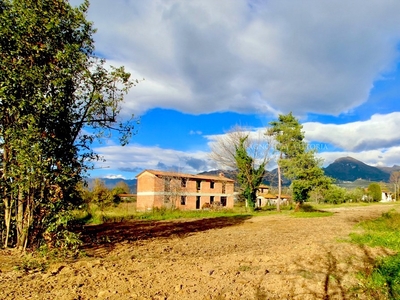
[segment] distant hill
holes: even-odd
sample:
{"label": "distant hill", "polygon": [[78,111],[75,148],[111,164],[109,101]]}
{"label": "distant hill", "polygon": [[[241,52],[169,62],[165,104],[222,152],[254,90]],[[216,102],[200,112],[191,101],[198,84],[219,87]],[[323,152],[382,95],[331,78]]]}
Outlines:
{"label": "distant hill", "polygon": [[[364,186],[368,182],[374,181],[381,182],[389,182],[390,173],[394,171],[400,171],[400,166],[396,165],[392,167],[376,167],[370,166],[352,157],[343,157],[335,160],[334,162],[324,169],[326,175],[336,179],[338,184],[339,183],[346,185],[346,183],[355,182],[357,186]],[[270,170],[272,171],[267,171],[263,181],[265,184],[277,186],[278,182],[277,169]],[[236,179],[235,172],[219,170],[200,173],[203,174],[216,175],[221,172],[223,172],[227,178]],[[283,177],[283,181],[282,185],[286,186],[290,185],[290,181]]]}
{"label": "distant hill", "polygon": [[[334,162],[324,169],[326,175],[336,179],[338,184],[356,186],[365,186],[367,182],[374,181],[381,182],[388,182],[390,177],[390,173],[394,171],[400,171],[400,166],[396,165],[392,167],[373,167],[351,157],[343,157],[335,160]],[[123,181],[127,183],[131,190],[131,193],[137,193],[137,179],[128,179],[130,180],[119,178],[115,179],[105,178],[99,178],[104,181],[107,188],[112,189],[118,182]],[[274,186],[278,186],[277,168],[270,171],[267,171],[265,176],[262,183]],[[218,176],[219,173],[224,173],[224,176],[231,179],[236,180],[236,175],[235,171],[223,170],[212,170],[199,173],[199,175],[211,175]],[[283,181],[282,186],[290,186],[290,181],[283,177],[282,180]],[[92,178],[87,180],[90,188],[94,179],[93,180]],[[354,181],[354,184],[349,183]]]}
{"label": "distant hill", "polygon": [[399,165],[395,165],[391,167],[376,167],[379,169],[390,174],[391,173],[395,171],[400,171],[400,167]]}
{"label": "distant hill", "polygon": [[[273,169],[272,171],[266,171],[266,173],[263,179],[263,183],[268,185],[277,186],[278,184],[278,178],[277,169]],[[216,176],[220,173],[224,173],[224,176],[231,179],[236,180],[236,172],[234,171],[220,170],[213,170],[209,171],[206,171],[198,174],[201,175],[212,175]],[[288,186],[290,185],[290,181],[283,177],[282,180],[282,185],[284,186]]]}
{"label": "distant hill", "polygon": [[[122,181],[126,183],[129,187],[130,188],[130,192],[134,194],[137,192],[137,179],[131,179],[113,178],[98,178],[103,181],[108,189],[110,189],[114,188],[116,184]],[[87,180],[89,187],[90,189],[93,185],[94,178],[90,178]]]}
{"label": "distant hill", "polygon": [[229,170],[225,170],[217,169],[218,170],[203,171],[205,172],[198,173],[198,175],[202,175],[217,176],[221,173],[223,173],[225,177],[231,179],[236,180],[236,172],[234,171]]}
{"label": "distant hill", "polygon": [[335,160],[334,162],[324,169],[325,174],[338,180],[347,181],[354,181],[358,179],[362,179],[370,181],[378,181],[388,182],[390,177],[390,172],[384,171],[381,169],[376,167],[370,166],[362,162],[351,157],[343,157]]}

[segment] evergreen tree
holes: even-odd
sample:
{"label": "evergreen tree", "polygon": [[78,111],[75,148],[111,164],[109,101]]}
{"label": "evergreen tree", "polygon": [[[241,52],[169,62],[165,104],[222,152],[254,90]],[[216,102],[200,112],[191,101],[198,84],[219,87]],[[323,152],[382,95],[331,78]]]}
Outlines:
{"label": "evergreen tree", "polygon": [[307,145],[304,141],[304,133],[302,130],[302,126],[296,118],[290,113],[287,115],[279,115],[278,120],[270,123],[271,127],[268,132],[274,135],[277,144],[276,146],[281,155],[278,164],[282,169],[284,176],[292,181],[293,198],[298,204],[297,208],[303,202],[307,200],[311,191],[316,188],[327,187],[332,183],[331,179],[325,176],[321,166],[321,161],[315,157],[315,150],[307,149]]}

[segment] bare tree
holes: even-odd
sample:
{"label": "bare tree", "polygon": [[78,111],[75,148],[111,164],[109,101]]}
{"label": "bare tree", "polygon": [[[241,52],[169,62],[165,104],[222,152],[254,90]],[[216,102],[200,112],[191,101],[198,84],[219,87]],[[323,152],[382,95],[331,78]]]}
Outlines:
{"label": "bare tree", "polygon": [[246,188],[253,198],[246,204],[254,206],[255,199],[254,195],[265,173],[265,168],[269,163],[271,159],[271,141],[270,137],[266,136],[263,131],[251,131],[243,127],[236,126],[224,135],[216,136],[210,144],[211,151],[210,158],[216,162],[220,168],[227,168],[238,173],[242,179],[241,188],[244,193]]}
{"label": "bare tree", "polygon": [[391,173],[390,178],[390,182],[393,183],[394,187],[394,197],[395,195],[394,201],[397,201],[397,195],[399,194],[400,180],[400,171],[395,171]]}

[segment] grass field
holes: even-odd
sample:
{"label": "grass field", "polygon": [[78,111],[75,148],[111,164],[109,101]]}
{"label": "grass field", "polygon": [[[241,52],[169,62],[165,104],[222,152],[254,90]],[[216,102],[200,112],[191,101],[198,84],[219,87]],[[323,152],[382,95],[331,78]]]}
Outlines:
{"label": "grass field", "polygon": [[[133,220],[165,220],[180,219],[203,218],[240,215],[250,215],[255,216],[264,215],[277,214],[275,206],[268,206],[258,210],[252,211],[242,205],[236,206],[232,209],[204,210],[196,210],[186,211],[174,209],[161,208],[146,212],[136,212],[136,202],[124,202],[116,206],[110,206],[102,211],[97,205],[90,205],[89,209],[76,211],[74,213],[77,219],[87,224],[100,224],[106,222],[119,222]],[[383,203],[353,203],[331,204],[319,204],[307,202],[303,204],[300,212],[294,212],[294,205],[282,206],[280,214],[286,214],[294,217],[301,218],[324,217],[330,216],[334,213],[325,210],[331,208],[365,206],[378,205]]]}
{"label": "grass field", "polygon": [[367,274],[360,274],[364,284],[363,291],[375,299],[400,299],[400,217],[400,213],[393,211],[383,214],[380,218],[373,220],[363,222],[359,225],[365,232],[361,234],[351,234],[351,238],[353,242],[362,245],[367,245],[373,247],[382,247],[393,250],[397,253],[396,254],[382,258],[377,261],[373,270]]}

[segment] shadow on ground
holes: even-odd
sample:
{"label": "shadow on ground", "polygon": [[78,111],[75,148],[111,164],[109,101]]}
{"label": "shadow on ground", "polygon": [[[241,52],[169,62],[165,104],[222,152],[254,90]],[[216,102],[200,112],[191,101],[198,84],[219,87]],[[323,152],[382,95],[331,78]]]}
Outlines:
{"label": "shadow on ground", "polygon": [[221,217],[184,221],[136,221],[120,222],[106,223],[98,225],[89,225],[80,230],[82,240],[84,244],[84,249],[89,250],[94,250],[104,247],[109,250],[115,247],[116,244],[126,242],[133,242],[155,238],[183,237],[193,233],[198,232],[238,225],[251,218],[251,215],[236,215],[238,216]]}
{"label": "shadow on ground", "polygon": [[[314,258],[312,262],[308,261],[305,263],[301,261],[296,262],[298,275],[302,276],[305,283],[309,280],[316,280],[322,282],[317,290],[315,285],[309,286],[305,285],[304,294],[295,296],[302,298],[307,296],[316,299],[353,299],[357,298],[368,299],[380,299],[379,294],[374,294],[368,291],[368,296],[361,285],[354,283],[349,286],[349,278],[357,279],[357,274],[367,274],[371,272],[377,257],[389,255],[387,249],[381,248],[373,254],[371,248],[362,245],[356,247],[361,250],[353,253],[339,253],[337,247],[336,250],[321,247],[321,255]],[[355,280],[360,282],[360,279]]]}

